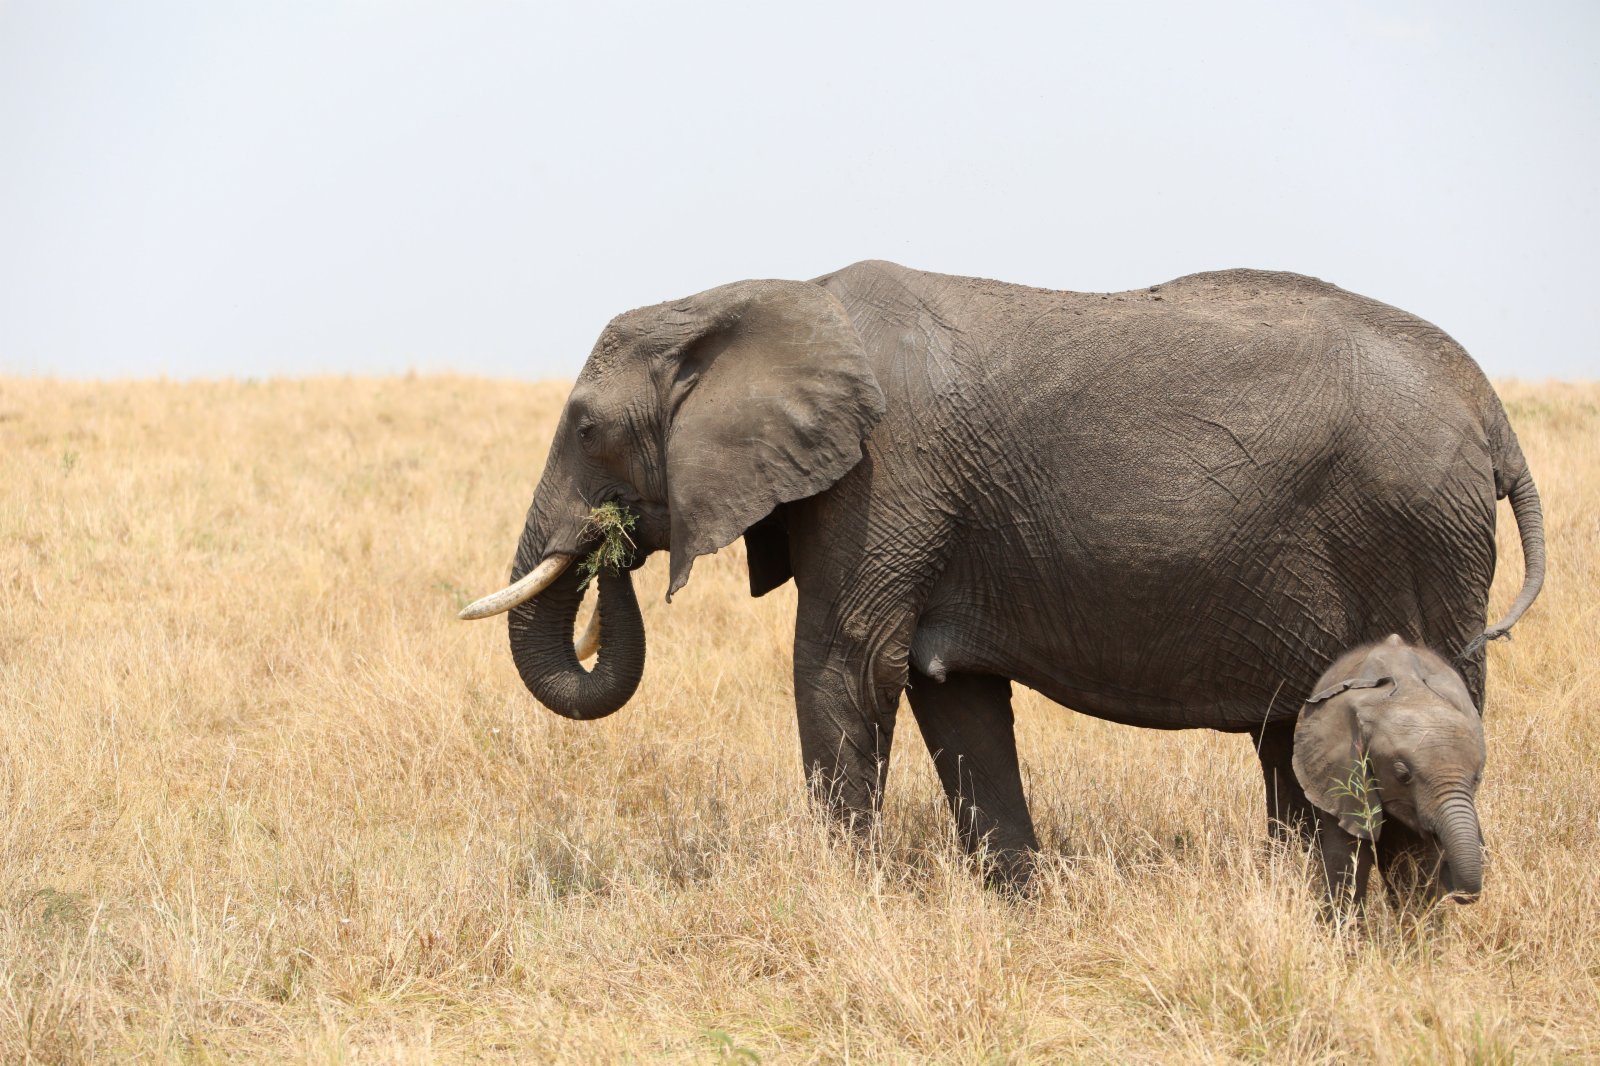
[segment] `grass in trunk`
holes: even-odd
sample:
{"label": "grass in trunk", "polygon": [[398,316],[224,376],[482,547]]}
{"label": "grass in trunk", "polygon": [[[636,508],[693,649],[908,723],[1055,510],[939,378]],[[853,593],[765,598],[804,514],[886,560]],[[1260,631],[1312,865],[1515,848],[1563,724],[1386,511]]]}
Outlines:
{"label": "grass in trunk", "polygon": [[580,589],[587,589],[590,583],[603,572],[613,573],[632,564],[637,546],[630,535],[637,522],[637,515],[626,507],[614,502],[608,502],[592,509],[587,519],[586,531],[600,538],[600,545],[579,563],[579,570],[582,575]]}

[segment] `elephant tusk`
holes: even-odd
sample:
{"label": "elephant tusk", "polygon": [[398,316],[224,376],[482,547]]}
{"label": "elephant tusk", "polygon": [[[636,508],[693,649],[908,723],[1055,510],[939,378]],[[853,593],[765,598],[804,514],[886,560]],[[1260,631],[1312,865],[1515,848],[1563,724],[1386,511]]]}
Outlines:
{"label": "elephant tusk", "polygon": [[503,613],[532,599],[549,587],[571,562],[574,556],[567,554],[556,554],[547,557],[525,576],[508,587],[484,597],[467,606],[457,615],[460,620],[475,620]]}
{"label": "elephant tusk", "polygon": [[597,603],[595,608],[591,614],[583,632],[578,639],[575,646],[576,657],[581,662],[588,659],[596,653],[600,646],[600,611]]}

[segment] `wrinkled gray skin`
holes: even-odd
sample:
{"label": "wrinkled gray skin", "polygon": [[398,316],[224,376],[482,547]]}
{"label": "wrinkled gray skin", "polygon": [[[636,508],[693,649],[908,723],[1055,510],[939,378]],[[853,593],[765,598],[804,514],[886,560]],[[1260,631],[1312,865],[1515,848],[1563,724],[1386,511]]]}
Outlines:
{"label": "wrinkled gray skin", "polygon": [[[1474,704],[1483,704],[1485,608],[1495,560],[1496,499],[1511,493],[1529,562],[1528,583],[1506,626],[1536,593],[1543,555],[1537,494],[1499,400],[1475,363],[1442,331],[1401,311],[1304,276],[1243,270],[1194,275],[1145,290],[1105,295],[1049,291],[864,261],[810,282],[748,280],[619,316],[605,328],[566,404],[517,552],[514,578],[551,553],[584,551],[589,506],[614,499],[638,511],[640,552],[670,551],[670,596],[688,580],[694,559],[745,536],[753,595],[794,579],[798,588],[794,681],[803,763],[814,793],[847,822],[878,810],[901,696],[904,690],[970,848],[985,839],[1000,877],[1024,877],[1036,837],[1020,782],[1010,699],[1014,681],[1084,713],[1131,725],[1249,732],[1260,752],[1274,832],[1313,816],[1290,767],[1296,712],[1321,670],[1348,648],[1390,634],[1451,652],[1471,646],[1462,667]],[[643,668],[644,636],[627,575],[601,580],[602,648],[594,675],[585,674],[571,651],[577,579],[572,572],[511,616],[513,657],[534,696],[567,717],[600,718],[628,700]]]}
{"label": "wrinkled gray skin", "polygon": [[1294,771],[1316,811],[1320,849],[1330,897],[1361,904],[1374,857],[1393,901],[1403,905],[1429,902],[1444,894],[1460,902],[1474,902],[1482,890],[1483,843],[1474,800],[1486,760],[1482,720],[1461,678],[1444,659],[1426,649],[1411,647],[1395,634],[1379,644],[1353,650],[1336,661],[1317,682],[1316,691],[1301,710],[1295,732]]}

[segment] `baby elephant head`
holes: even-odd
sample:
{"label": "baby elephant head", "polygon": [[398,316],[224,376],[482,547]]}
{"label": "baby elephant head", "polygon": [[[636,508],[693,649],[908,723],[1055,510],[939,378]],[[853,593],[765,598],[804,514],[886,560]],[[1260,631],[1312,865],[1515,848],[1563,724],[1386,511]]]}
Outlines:
{"label": "baby elephant head", "polygon": [[1474,801],[1486,759],[1482,721],[1458,673],[1437,654],[1406,643],[1396,634],[1375,645],[1359,648],[1342,656],[1319,678],[1314,694],[1302,707],[1294,734],[1293,770],[1311,802],[1327,816],[1321,830],[1371,842],[1391,891],[1401,892],[1398,880],[1422,879],[1415,886],[1434,898],[1442,892],[1463,903],[1475,900],[1482,888],[1483,844]]}

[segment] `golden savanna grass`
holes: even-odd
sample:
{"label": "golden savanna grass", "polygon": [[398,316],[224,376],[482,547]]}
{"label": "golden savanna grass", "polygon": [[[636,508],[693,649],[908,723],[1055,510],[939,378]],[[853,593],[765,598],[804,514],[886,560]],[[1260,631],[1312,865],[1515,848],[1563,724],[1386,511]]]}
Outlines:
{"label": "golden savanna grass", "polygon": [[[1319,926],[1304,858],[1265,847],[1258,769],[1244,737],[1117,728],[1020,694],[1020,741],[1030,795],[1049,854],[1037,898],[1018,902],[984,891],[960,858],[926,752],[906,715],[878,850],[832,845],[804,806],[790,691],[793,588],[750,600],[738,545],[704,561],[671,607],[658,559],[641,574],[651,658],[634,702],[603,723],[566,722],[536,706],[515,677],[502,622],[457,623],[456,609],[503,579],[566,387],[448,378],[187,384],[0,381],[0,1060],[410,1062],[468,1059],[930,1062],[1486,1062],[1584,1060],[1600,1056],[1600,674],[1594,650],[1600,625],[1600,385],[1502,386],[1547,505],[1551,567],[1546,592],[1509,642],[1492,646],[1483,819],[1492,857],[1485,900],[1410,929],[1379,905],[1361,930]],[[1521,581],[1520,552],[1503,506],[1497,610]]]}

